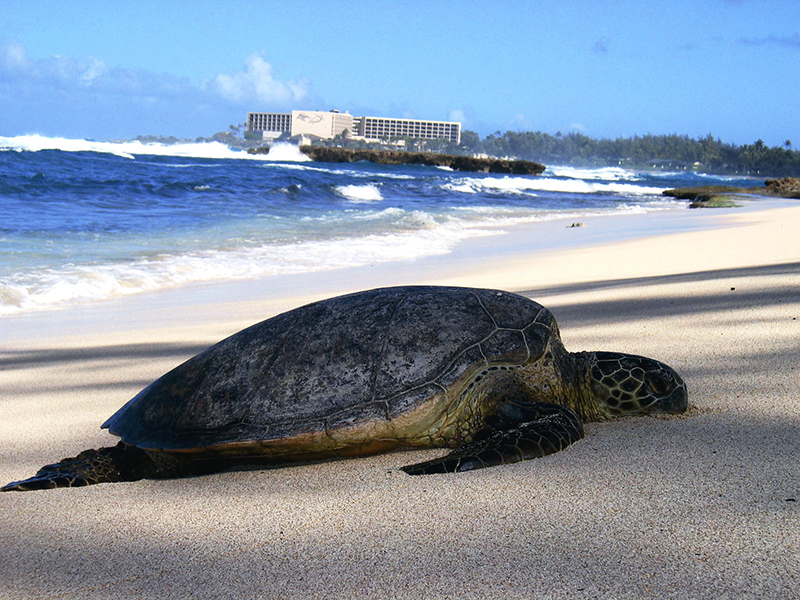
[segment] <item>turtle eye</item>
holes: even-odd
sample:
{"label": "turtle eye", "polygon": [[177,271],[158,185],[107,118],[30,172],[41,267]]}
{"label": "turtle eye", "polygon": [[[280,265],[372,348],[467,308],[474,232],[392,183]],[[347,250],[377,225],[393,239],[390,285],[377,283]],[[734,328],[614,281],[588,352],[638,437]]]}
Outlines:
{"label": "turtle eye", "polygon": [[660,375],[652,374],[646,378],[646,386],[649,392],[656,396],[663,396],[667,394],[672,384],[664,377]]}

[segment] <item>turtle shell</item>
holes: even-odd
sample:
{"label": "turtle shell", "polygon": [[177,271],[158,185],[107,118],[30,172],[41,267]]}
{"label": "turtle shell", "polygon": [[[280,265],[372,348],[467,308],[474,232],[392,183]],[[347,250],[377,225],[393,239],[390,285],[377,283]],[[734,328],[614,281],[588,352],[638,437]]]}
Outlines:
{"label": "turtle shell", "polygon": [[313,303],[274,317],[236,333],[170,371],[143,390],[102,425],[126,443],[150,450],[194,450],[229,444],[248,445],[318,431],[329,431],[405,414],[455,383],[468,369],[493,363],[521,364],[541,357],[551,336],[559,336],[552,314],[539,304],[521,296],[502,291],[440,287],[395,287],[362,292]]}

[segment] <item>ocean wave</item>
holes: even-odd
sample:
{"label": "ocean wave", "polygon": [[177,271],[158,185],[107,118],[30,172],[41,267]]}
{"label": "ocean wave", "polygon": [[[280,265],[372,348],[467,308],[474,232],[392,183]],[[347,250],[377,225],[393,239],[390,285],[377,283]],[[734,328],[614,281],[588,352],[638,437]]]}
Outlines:
{"label": "ocean wave", "polygon": [[373,202],[383,200],[381,193],[377,185],[371,184],[365,185],[352,185],[336,186],[335,189],[337,193],[354,203]]}
{"label": "ocean wave", "polygon": [[608,193],[638,195],[659,195],[667,188],[638,185],[631,183],[600,183],[575,179],[558,179],[542,177],[536,178],[508,177],[495,178],[488,177],[484,178],[466,178],[453,182],[449,182],[442,185],[445,190],[465,193],[496,192],[528,194],[538,191],[583,194]]}
{"label": "ocean wave", "polygon": [[333,175],[356,176],[358,175],[343,169],[336,169],[304,164],[282,164],[264,165],[264,168],[277,168],[287,170],[324,173]]}
{"label": "ocean wave", "polygon": [[361,211],[347,216],[347,220],[360,221],[373,221],[385,219],[396,221],[404,219],[409,213],[404,209],[396,207],[389,207],[382,210],[374,211]]}
{"label": "ocean wave", "polygon": [[26,135],[13,137],[0,137],[0,149],[7,150],[36,152],[46,150],[57,150],[65,152],[93,152],[110,154],[134,160],[138,156],[162,156],[209,159],[240,159],[275,162],[282,161],[304,162],[311,160],[299,151],[298,147],[292,144],[284,143],[275,144],[266,155],[249,154],[245,151],[234,149],[220,142],[196,142],[172,144],[165,144],[152,142],[144,143],[137,140],[125,141],[100,142],[91,140],[48,137],[37,135]]}
{"label": "ocean wave", "polygon": [[285,164],[265,165],[265,167],[301,171],[324,173],[339,176],[344,176],[358,178],[365,178],[376,179],[374,178],[401,180],[414,180],[418,178],[411,175],[381,171],[374,171],[364,172],[354,169],[346,169],[317,166],[320,164],[316,162],[314,166],[306,164]]}
{"label": "ocean wave", "polygon": [[[316,235],[336,235],[328,238],[302,239],[297,242],[258,243],[245,237],[239,237],[240,247],[188,251],[150,256],[122,263],[67,265],[57,268],[24,272],[0,278],[0,315],[88,302],[202,282],[229,281],[360,266],[448,253],[460,243],[469,238],[501,234],[509,227],[531,222],[672,209],[686,204],[670,199],[646,203],[626,202],[602,209],[532,210],[528,208],[508,206],[462,206],[447,214],[391,207],[352,215],[319,215],[313,229]],[[351,233],[342,235],[333,234],[343,223]],[[363,185],[355,194],[364,194]],[[357,222],[364,223],[364,227],[353,225]]]}
{"label": "ocean wave", "polygon": [[311,160],[308,156],[299,151],[299,147],[293,144],[285,142],[279,142],[271,146],[268,155],[262,155],[264,160],[278,162],[293,162],[297,163],[304,162],[310,162]]}
{"label": "ocean wave", "polygon": [[453,220],[443,224],[409,231],[286,244],[193,252],[179,255],[162,255],[138,260],[130,263],[84,266],[68,266],[0,280],[0,314],[6,314],[100,300],[200,282],[225,281],[352,267],[446,253],[465,238],[496,234],[501,232]]}
{"label": "ocean wave", "polygon": [[629,210],[639,213],[667,210],[675,210],[681,208],[688,208],[689,202],[687,201],[665,197],[662,199],[649,201],[644,205],[636,203],[621,203],[615,206],[614,210],[622,211]]}
{"label": "ocean wave", "polygon": [[[0,214],[0,251],[7,259],[0,262],[0,314],[75,304],[174,287],[195,282],[225,281],[349,267],[444,253],[469,237],[499,233],[514,225],[532,222],[677,208],[686,204],[660,196],[661,189],[680,182],[612,170],[550,172],[541,177],[469,173],[357,163],[344,166],[299,161],[294,145],[252,158],[263,162],[236,162],[225,159],[253,157],[220,145],[156,146],[164,153],[186,152],[185,157],[167,160],[152,156],[152,145],[20,136],[0,139],[0,179],[8,210]],[[112,160],[95,152],[126,154],[136,160]],[[83,153],[70,155],[35,150],[47,148]],[[273,162],[285,149],[287,162]],[[212,159],[192,160],[203,152]],[[190,167],[205,167],[194,173]]]}
{"label": "ocean wave", "polygon": [[545,175],[552,175],[558,177],[565,177],[575,179],[612,181],[627,180],[636,180],[640,178],[636,172],[624,169],[620,167],[606,167],[593,169],[562,166],[549,166],[545,171]]}

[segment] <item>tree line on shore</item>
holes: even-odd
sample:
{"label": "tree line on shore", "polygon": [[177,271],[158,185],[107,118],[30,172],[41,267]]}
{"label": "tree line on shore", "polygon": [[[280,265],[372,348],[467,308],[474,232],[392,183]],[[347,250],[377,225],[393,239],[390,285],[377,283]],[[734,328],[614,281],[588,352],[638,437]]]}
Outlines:
{"label": "tree line on shore", "polygon": [[724,142],[712,135],[695,139],[687,135],[646,135],[612,139],[595,139],[578,132],[549,134],[541,132],[496,132],[482,138],[475,131],[464,130],[458,145],[444,139],[427,140],[399,137],[373,142],[351,139],[344,135],[330,141],[320,143],[352,148],[396,149],[399,145],[408,150],[527,160],[553,165],[566,165],[586,167],[618,166],[632,168],[675,170],[694,170],[711,173],[781,177],[786,176],[800,176],[800,151],[794,150],[790,139],[780,146],[769,147],[760,139],[751,144],[739,145]]}
{"label": "tree line on shore", "polygon": [[738,145],[724,142],[710,134],[697,140],[686,135],[647,135],[613,139],[595,139],[577,132],[552,135],[540,132],[497,132],[482,139],[476,132],[463,131],[461,147],[472,153],[483,153],[502,156],[511,156],[552,164],[584,166],[613,166],[697,170],[708,172],[751,175],[794,176],[800,175],[800,151],[794,150],[790,139],[778,147],[769,147],[760,139],[751,144]]}

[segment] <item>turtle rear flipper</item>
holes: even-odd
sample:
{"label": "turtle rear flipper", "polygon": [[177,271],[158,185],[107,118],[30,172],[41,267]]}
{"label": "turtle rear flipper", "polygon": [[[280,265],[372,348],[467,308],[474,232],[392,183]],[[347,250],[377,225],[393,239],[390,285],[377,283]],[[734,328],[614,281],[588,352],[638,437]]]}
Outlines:
{"label": "turtle rear flipper", "polygon": [[158,468],[145,451],[119,442],[116,446],[83,451],[75,457],[64,459],[57,463],[44,466],[31,478],[10,483],[2,487],[0,491],[24,491],[65,487],[77,487],[106,482],[136,481],[145,477],[152,477],[158,474]]}
{"label": "turtle rear flipper", "polygon": [[537,403],[535,407],[537,415],[535,419],[520,423],[511,428],[492,432],[487,437],[467,444],[440,458],[403,467],[402,470],[411,475],[458,472],[512,463],[548,455],[563,449],[584,436],[581,420],[575,412],[564,406],[546,403]]}

